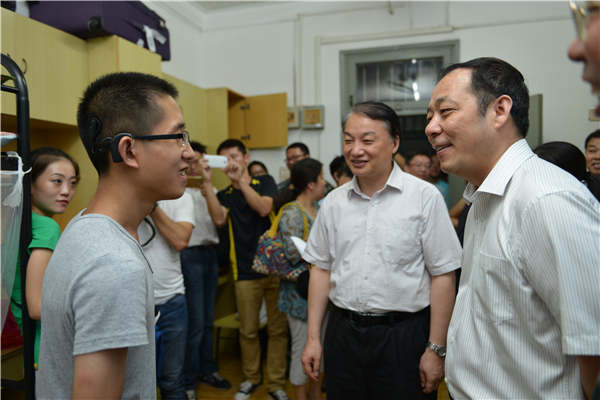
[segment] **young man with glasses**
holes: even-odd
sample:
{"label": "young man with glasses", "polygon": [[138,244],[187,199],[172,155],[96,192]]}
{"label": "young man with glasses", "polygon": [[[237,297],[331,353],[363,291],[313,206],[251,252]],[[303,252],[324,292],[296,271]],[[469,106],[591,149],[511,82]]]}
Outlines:
{"label": "young man with glasses", "polygon": [[[284,160],[289,171],[290,171],[294,164],[299,161],[310,157],[310,153],[308,147],[303,143],[299,142],[295,142],[287,146],[286,151],[286,156]],[[277,189],[279,193],[288,188],[290,184],[290,180],[286,179],[277,185]]]}
{"label": "young man with glasses", "polygon": [[178,198],[184,193],[187,180],[186,171],[193,154],[188,144],[183,116],[176,101],[177,91],[171,84],[154,76],[138,73],[113,73],[100,78],[87,87],[78,109],[78,126],[82,142],[99,176],[98,187],[88,206],[70,222],[60,239],[46,270],[42,298],[42,333],[40,353],[40,368],[36,393],[39,398],[136,398],[151,399],[156,397],[154,333],[154,300],[152,286],[152,270],[144,255],[137,236],[137,227],[159,200]]}
{"label": "young man with glasses", "polygon": [[[296,142],[289,145],[286,149],[286,156],[285,161],[288,169],[290,172],[294,164],[302,160],[310,157],[310,153],[307,145],[301,142]],[[284,191],[290,187],[290,180],[289,178],[277,184],[278,195],[281,195]],[[325,183],[326,185],[325,195],[327,195],[330,191],[334,189],[333,185],[326,181]],[[281,206],[279,203],[278,199],[276,199],[275,204],[275,211],[277,211],[277,208]]]}

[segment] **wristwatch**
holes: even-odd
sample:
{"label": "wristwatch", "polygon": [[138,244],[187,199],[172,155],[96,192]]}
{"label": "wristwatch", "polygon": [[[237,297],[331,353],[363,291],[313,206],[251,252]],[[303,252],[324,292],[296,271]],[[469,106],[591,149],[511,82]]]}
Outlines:
{"label": "wristwatch", "polygon": [[429,348],[435,352],[441,359],[445,358],[446,354],[446,346],[441,346],[432,342],[428,341],[427,346]]}

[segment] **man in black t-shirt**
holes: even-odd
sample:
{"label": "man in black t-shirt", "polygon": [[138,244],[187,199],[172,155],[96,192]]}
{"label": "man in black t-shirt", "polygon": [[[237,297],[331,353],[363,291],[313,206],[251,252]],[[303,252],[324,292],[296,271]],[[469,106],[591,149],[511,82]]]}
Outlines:
{"label": "man in black t-shirt", "polygon": [[240,323],[240,342],[242,357],[242,371],[245,378],[235,396],[235,400],[247,400],[261,381],[260,362],[260,345],[258,337],[259,323],[259,311],[264,297],[266,303],[268,324],[267,371],[267,383],[270,397],[277,400],[289,399],[283,390],[285,383],[287,340],[287,323],[285,315],[277,307],[279,280],[276,276],[266,276],[255,272],[250,268],[257,248],[258,239],[270,226],[269,214],[273,206],[273,199],[277,194],[277,185],[270,175],[250,177],[247,170],[247,164],[250,158],[243,143],[234,139],[228,139],[219,145],[217,153],[226,156],[229,161],[224,171],[231,181],[231,185],[219,192],[217,196],[222,205],[228,209],[228,225],[230,241],[230,255],[235,283],[236,302]]}

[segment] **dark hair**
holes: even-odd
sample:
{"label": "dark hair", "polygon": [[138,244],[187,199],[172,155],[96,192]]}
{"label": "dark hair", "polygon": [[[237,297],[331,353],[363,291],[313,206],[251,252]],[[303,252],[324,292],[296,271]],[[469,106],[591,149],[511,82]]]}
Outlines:
{"label": "dark hair", "polygon": [[255,160],[255,161],[250,162],[247,167],[248,171],[248,172],[251,176],[251,168],[256,165],[260,166],[268,175],[268,170],[264,163],[263,163],[260,161]]}
{"label": "dark hair", "polygon": [[490,103],[495,99],[502,95],[507,95],[511,98],[513,103],[510,113],[517,128],[522,137],[526,137],[529,126],[529,93],[522,74],[510,64],[500,59],[491,57],[482,57],[465,62],[451,65],[440,72],[440,80],[449,73],[457,69],[465,68],[472,70],[471,81],[471,89],[479,101],[479,112],[484,116]]}
{"label": "dark hair", "polygon": [[533,150],[541,158],[551,163],[556,165],[576,177],[580,181],[584,179],[586,175],[586,160],[584,154],[575,146],[567,142],[555,141],[542,144]]}
{"label": "dark hair", "polygon": [[238,148],[242,154],[246,154],[247,152],[245,145],[240,140],[236,139],[227,139],[221,143],[218,147],[217,150],[217,155],[218,153],[219,155],[222,150],[227,149],[234,147]]}
{"label": "dark hair", "polygon": [[56,161],[63,159],[70,161],[75,171],[75,175],[78,182],[80,177],[79,172],[79,164],[71,158],[68,154],[59,149],[52,147],[41,147],[31,152],[31,182],[34,183],[37,179],[46,169],[49,165]]}
{"label": "dark hair", "polygon": [[407,154],[406,158],[405,156],[406,165],[410,164],[411,160],[415,157],[420,155],[422,156],[426,156],[431,162],[431,155],[429,152],[422,150],[416,150],[418,151],[413,151]]}
{"label": "dark hair", "polygon": [[384,103],[370,101],[355,104],[349,113],[345,117],[342,122],[342,130],[344,130],[349,117],[353,114],[362,114],[370,119],[384,122],[391,137],[401,139],[401,127],[399,119],[395,111]]}
{"label": "dark hair", "polygon": [[306,144],[300,142],[296,142],[287,146],[286,151],[286,152],[291,149],[293,148],[297,148],[305,155],[309,155],[310,153],[308,148],[306,145]]}
{"label": "dark hair", "polygon": [[177,89],[167,81],[152,75],[134,72],[119,72],[105,75],[95,81],[88,86],[78,107],[77,118],[80,137],[92,163],[100,175],[108,170],[109,160],[108,156],[110,146],[106,146],[102,139],[114,136],[119,133],[127,132],[135,136],[149,134],[163,118],[163,110],[156,104],[156,98],[162,96],[170,96],[175,99],[178,94]]}
{"label": "dark hair", "polygon": [[206,146],[196,141],[190,141],[190,146],[191,146],[193,151],[203,154],[206,154],[207,152]]}
{"label": "dark hair", "polygon": [[596,130],[591,133],[586,137],[584,146],[587,150],[587,146],[590,140],[594,138],[600,138],[600,129]]}
{"label": "dark hair", "polygon": [[296,163],[292,166],[290,178],[291,186],[287,188],[276,197],[275,202],[276,209],[278,209],[285,204],[296,199],[298,195],[302,193],[307,187],[309,183],[317,181],[322,171],[322,163],[316,159],[306,158]]}
{"label": "dark hair", "polygon": [[332,177],[336,174],[339,176],[344,176],[353,177],[353,173],[347,165],[344,157],[340,155],[336,157],[331,161],[329,165],[330,173]]}

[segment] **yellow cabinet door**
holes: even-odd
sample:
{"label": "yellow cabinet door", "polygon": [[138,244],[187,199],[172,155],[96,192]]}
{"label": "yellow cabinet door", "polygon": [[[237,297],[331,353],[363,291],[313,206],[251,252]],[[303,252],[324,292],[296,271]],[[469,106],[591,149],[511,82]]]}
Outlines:
{"label": "yellow cabinet door", "polygon": [[287,146],[288,142],[287,100],[285,93],[263,95],[247,97],[249,108],[247,112],[248,115],[246,120],[248,137],[248,146],[251,148],[270,148]]}
{"label": "yellow cabinet door", "polygon": [[[76,111],[79,100],[88,82],[87,46],[85,41],[74,36],[39,22],[2,8],[1,13],[2,52],[9,55],[25,72],[30,104],[30,117],[34,119],[72,125],[76,125]],[[16,110],[14,94],[2,93],[2,114],[15,115]]]}
{"label": "yellow cabinet door", "polygon": [[230,127],[229,131],[230,137],[240,139],[249,149],[264,148],[274,148],[286,146],[288,142],[287,115],[287,102],[285,93],[272,94],[246,97],[236,101],[230,109],[229,116]]}

